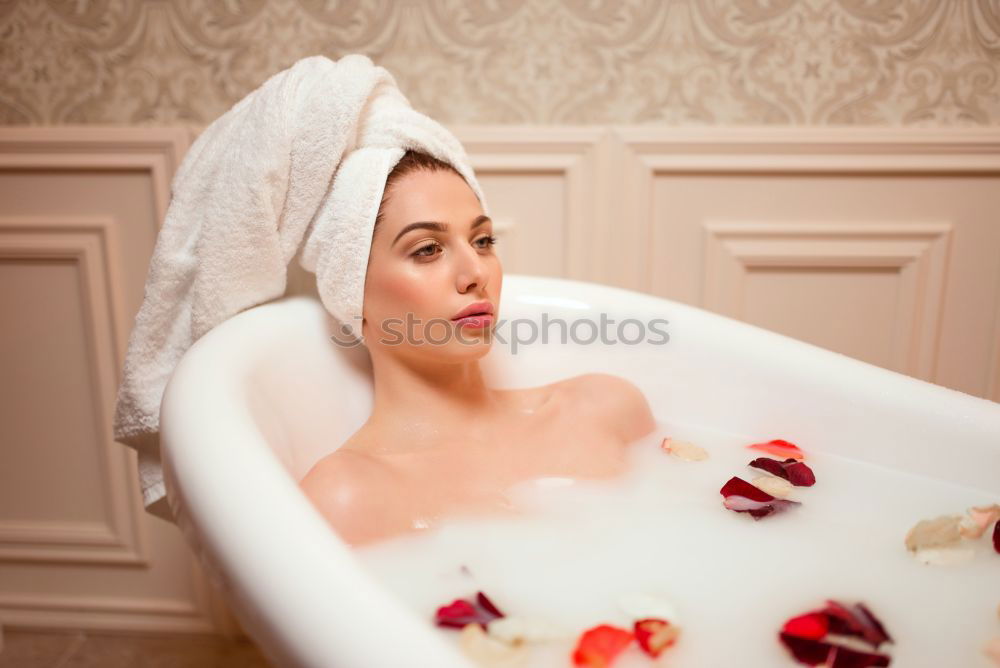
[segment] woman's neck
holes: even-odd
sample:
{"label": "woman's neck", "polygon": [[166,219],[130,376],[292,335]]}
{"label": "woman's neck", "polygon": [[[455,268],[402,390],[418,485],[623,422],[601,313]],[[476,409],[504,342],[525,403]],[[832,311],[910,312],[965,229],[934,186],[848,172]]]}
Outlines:
{"label": "woman's neck", "polygon": [[374,365],[374,400],[372,414],[366,425],[380,441],[386,439],[399,441],[395,443],[380,442],[380,449],[399,446],[404,450],[454,441],[484,438],[489,434],[489,423],[501,414],[503,408],[499,395],[486,386],[478,360],[451,364],[436,363],[424,365],[412,364],[397,357],[385,356]]}

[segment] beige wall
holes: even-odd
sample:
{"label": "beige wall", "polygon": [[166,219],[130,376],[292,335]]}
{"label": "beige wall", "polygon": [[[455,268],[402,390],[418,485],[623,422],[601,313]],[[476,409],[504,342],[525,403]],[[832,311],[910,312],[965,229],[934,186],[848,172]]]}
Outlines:
{"label": "beige wall", "polygon": [[[598,281],[657,294],[752,322],[879,365],[973,394],[1000,400],[1000,67],[996,2],[796,2],[496,3],[490,11],[464,2],[33,2],[0,2],[0,125],[0,204],[0,622],[7,625],[172,631],[232,630],[232,623],[174,527],[143,513],[134,476],[135,454],[110,440],[111,413],[127,337],[142,298],[149,257],[168,202],[171,178],[195,133],[266,78],[303,55],[365,52],[392,71],[414,105],[449,125],[466,146],[496,218],[505,270]],[[290,290],[309,291],[311,277],[293,267]]]}
{"label": "beige wall", "polygon": [[391,70],[414,106],[444,123],[652,123],[660,125],[858,125],[967,126],[1000,124],[1000,6],[988,0],[771,0],[519,1],[399,0],[332,2],[325,0],[175,0],[100,0],[66,1],[19,0],[0,3],[0,124],[110,123],[132,125],[207,124],[270,75],[306,55],[363,52]]}

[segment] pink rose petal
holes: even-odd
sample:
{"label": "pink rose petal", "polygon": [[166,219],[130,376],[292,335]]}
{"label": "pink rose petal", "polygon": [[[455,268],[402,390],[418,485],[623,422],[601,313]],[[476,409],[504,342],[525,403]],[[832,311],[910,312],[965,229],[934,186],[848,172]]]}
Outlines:
{"label": "pink rose petal", "polygon": [[964,520],[960,527],[960,531],[963,537],[967,538],[976,539],[980,538],[990,525],[1000,520],[1000,505],[994,504],[990,506],[982,506],[969,508],[967,511],[968,518]]}

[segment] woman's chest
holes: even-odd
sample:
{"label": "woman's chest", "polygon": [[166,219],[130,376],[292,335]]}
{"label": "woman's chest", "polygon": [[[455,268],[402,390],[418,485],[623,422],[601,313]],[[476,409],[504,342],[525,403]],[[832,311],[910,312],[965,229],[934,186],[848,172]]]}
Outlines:
{"label": "woman's chest", "polygon": [[555,411],[552,415],[493,428],[484,438],[452,441],[433,451],[397,457],[389,463],[406,486],[405,497],[409,505],[422,507],[428,511],[464,505],[505,505],[505,491],[513,484],[542,477],[565,477],[579,479],[607,478],[620,474],[625,469],[625,445],[604,425],[586,415],[567,416],[567,411]]}

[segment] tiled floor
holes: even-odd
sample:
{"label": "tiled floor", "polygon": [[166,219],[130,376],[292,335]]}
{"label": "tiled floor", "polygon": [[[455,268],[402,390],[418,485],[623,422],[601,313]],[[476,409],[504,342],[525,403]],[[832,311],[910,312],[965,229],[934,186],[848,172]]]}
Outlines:
{"label": "tiled floor", "polygon": [[2,651],[0,651],[0,668],[261,668],[270,668],[270,664],[249,640],[228,640],[221,637],[198,635],[112,635],[93,632],[52,632],[16,630],[4,626]]}

